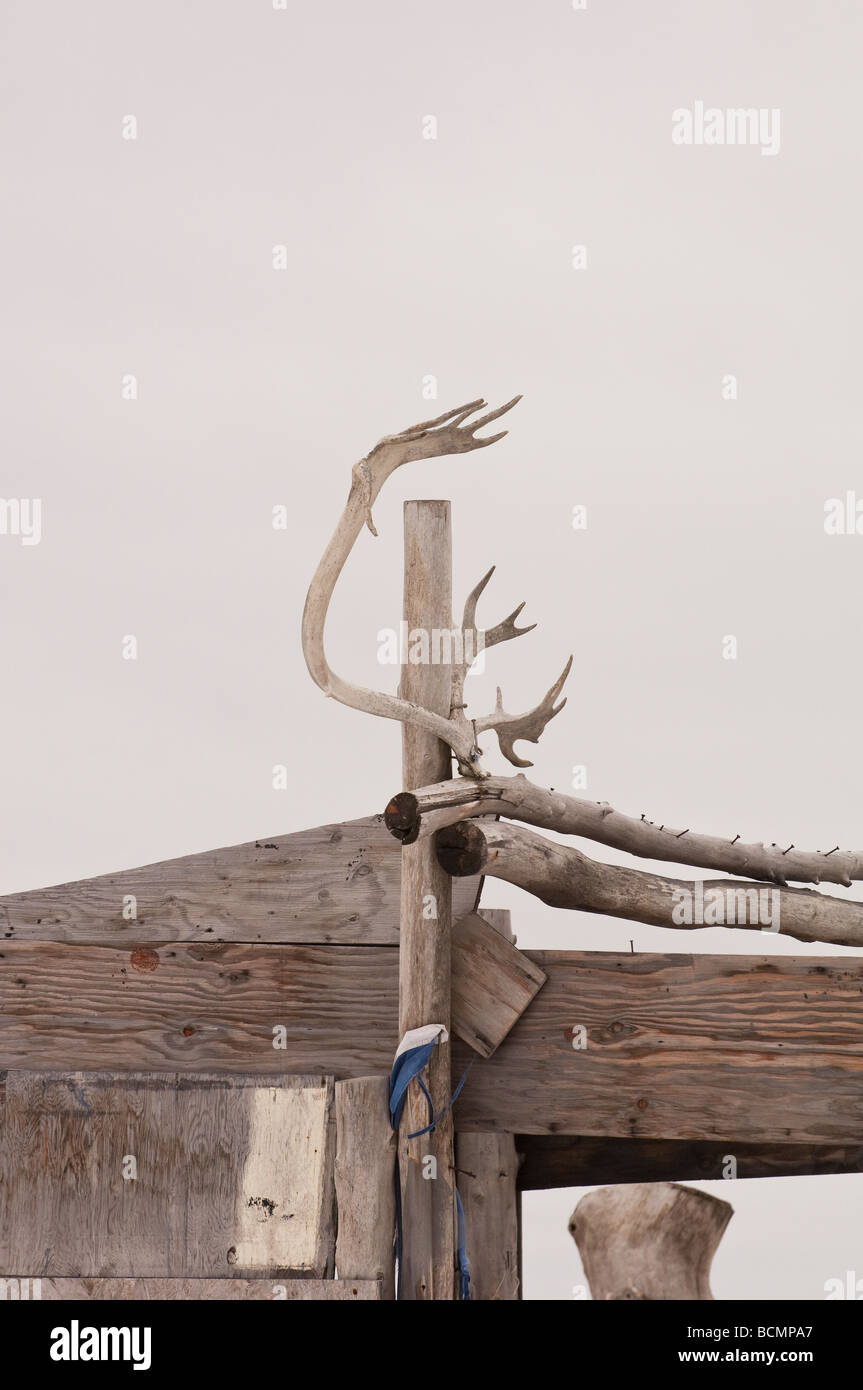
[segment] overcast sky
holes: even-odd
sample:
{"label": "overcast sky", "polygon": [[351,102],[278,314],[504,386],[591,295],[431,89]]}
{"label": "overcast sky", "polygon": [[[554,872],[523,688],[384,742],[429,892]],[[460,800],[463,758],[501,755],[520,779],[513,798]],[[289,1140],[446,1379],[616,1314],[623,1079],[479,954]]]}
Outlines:
{"label": "overcast sky", "polygon": [[[661,822],[815,848],[862,844],[859,621],[863,536],[826,534],[824,503],[862,489],[860,408],[860,88],[863,12],[838,0],[591,1],[579,12],[569,0],[374,0],[274,7],[271,0],[5,1],[3,15],[3,427],[0,497],[42,499],[41,540],[0,535],[2,611],[0,893],[39,886],[378,811],[399,785],[399,729],[325,701],[306,675],[298,638],[304,590],[345,499],[351,466],[380,436],[482,393],[494,404],[524,391],[507,439],[487,452],[413,465],[393,477],[375,511],[379,540],[363,533],[332,612],[329,649],[335,669],[369,686],[394,677],[377,662],[377,632],[400,618],[401,502],[411,496],[452,498],[457,595],[497,563],[479,618],[490,626],[524,598],[536,633],[489,656],[473,698],[490,706],[499,680],[509,709],[530,707],[574,652],[568,707],[543,736],[531,777],[564,790],[584,764],[590,795]],[[708,1184],[736,1207],[714,1267],[717,1297],[823,1297],[824,1280],[863,1268],[860,1223],[863,1176]],[[517,890],[491,883],[486,905],[511,907],[522,947],[682,950],[679,933],[549,910]],[[583,1277],[566,1225],[578,1191],[532,1194],[526,1201],[526,1296],[567,1299]],[[772,144],[673,144],[672,113],[697,106],[765,111]],[[688,935],[686,950],[826,954],[768,934],[713,930]],[[271,787],[276,763],[290,767],[288,791]],[[288,506],[287,530],[271,526],[276,505]],[[574,506],[587,507],[587,529],[572,529]]]}

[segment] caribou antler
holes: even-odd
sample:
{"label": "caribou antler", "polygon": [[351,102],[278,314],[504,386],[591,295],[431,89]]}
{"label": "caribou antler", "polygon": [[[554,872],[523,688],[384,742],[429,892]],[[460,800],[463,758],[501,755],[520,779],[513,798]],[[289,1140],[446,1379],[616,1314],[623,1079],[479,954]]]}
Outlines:
{"label": "caribou antler", "polygon": [[559,713],[566,703],[566,697],[555,707],[555,701],[560,693],[571,668],[573,659],[571,655],[562,673],[546,694],[540,704],[528,713],[520,715],[510,715],[503,709],[501,689],[497,687],[497,704],[494,712],[475,721],[475,727],[477,735],[489,729],[496,731],[501,752],[516,767],[528,767],[533,765],[530,761],[521,759],[514,751],[514,741],[521,740],[537,743],[548,722]]}
{"label": "caribou antler", "polygon": [[[353,708],[420,727],[447,743],[455,754],[461,774],[475,778],[488,776],[481,764],[476,734],[483,729],[496,728],[503,753],[518,766],[526,766],[511,751],[515,737],[536,741],[549,719],[560,710],[551,708],[570,666],[537,709],[524,716],[509,716],[501,709],[477,722],[468,720],[462,698],[464,680],[475,655],[453,666],[453,696],[449,719],[398,696],[357,687],[334,674],[326,660],[323,637],[326,617],[336,582],[364,524],[376,535],[371,509],[389,475],[406,462],[472,451],[492,444],[505,436],[507,431],[478,439],[475,432],[505,414],[522,398],[518,397],[468,423],[468,419],[487,404],[482,398],[383,439],[353,468],[351,486],[345,509],[314,576],[307,595],[302,624],[303,649],[309,673],[325,694]],[[514,626],[523,604],[484,636],[487,647],[531,630]],[[470,630],[476,643],[475,605],[490,577],[491,570],[468,596],[463,625],[463,653],[465,632]]]}
{"label": "caribou antler", "polygon": [[[565,699],[555,708],[554,703],[564,684],[572,664],[571,656],[562,674],[536,708],[525,714],[514,716],[503,711],[501,691],[497,689],[497,704],[495,712],[471,722],[476,736],[489,729],[497,733],[501,752],[514,765],[520,767],[533,766],[531,762],[520,758],[514,751],[514,741],[520,739],[537,743],[546,725],[565,706]],[[466,601],[461,631],[463,660],[453,668],[452,712],[467,709],[463,701],[464,685],[467,674],[479,651],[521,636],[533,630],[536,624],[518,628],[515,621],[525,606],[523,602],[498,624],[484,633],[481,644],[475,620],[477,602],[495,570],[493,565],[470,593]]]}
{"label": "caribou antler", "polygon": [[515,622],[525,605],[521,603],[514,611],[494,627],[482,633],[476,628],[476,610],[478,599],[484,591],[496,568],[492,566],[469,594],[465,602],[460,638],[460,659],[453,665],[451,715],[467,708],[464,699],[464,686],[467,675],[481,651],[503,642],[516,638],[533,630],[536,624],[521,628],[516,627]]}

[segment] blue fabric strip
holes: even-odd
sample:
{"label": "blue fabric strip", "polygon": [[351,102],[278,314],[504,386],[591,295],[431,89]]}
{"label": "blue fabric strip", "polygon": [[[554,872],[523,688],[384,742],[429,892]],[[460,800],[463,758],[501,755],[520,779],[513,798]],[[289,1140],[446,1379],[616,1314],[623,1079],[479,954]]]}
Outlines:
{"label": "blue fabric strip", "polygon": [[[429,1109],[429,1123],[425,1128],[411,1133],[408,1137],[412,1139],[431,1132],[456,1101],[464,1085],[473,1062],[468,1065],[446,1106],[439,1116],[435,1116],[431,1097],[421,1074],[425,1070],[437,1041],[437,1040],[406,1050],[397,1057],[391,1073],[389,1089],[389,1110],[392,1129],[398,1130],[410,1082],[416,1078],[426,1098]],[[469,1264],[466,1247],[466,1227],[461,1199],[456,1187],[459,1282],[460,1300],[471,1301]],[[396,1201],[396,1258],[398,1267],[397,1300],[402,1298],[403,1217],[399,1166],[397,1153],[395,1169]]]}

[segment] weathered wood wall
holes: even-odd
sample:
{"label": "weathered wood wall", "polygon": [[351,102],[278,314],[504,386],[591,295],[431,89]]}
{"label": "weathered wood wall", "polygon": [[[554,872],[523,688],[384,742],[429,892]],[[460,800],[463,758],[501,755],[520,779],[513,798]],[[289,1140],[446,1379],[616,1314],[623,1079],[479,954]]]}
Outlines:
{"label": "weathered wood wall", "polygon": [[[117,946],[183,941],[373,944],[399,944],[401,848],[383,825],[381,815],[277,836],[78,881],[0,897],[0,941],[50,941]],[[456,917],[473,909],[480,879],[453,880],[453,904]],[[135,897],[135,919],[123,914],[131,910],[127,898]]]}
{"label": "weathered wood wall", "polygon": [[[530,952],[549,980],[492,1057],[476,1060],[454,1112],[460,1129],[784,1144],[863,1145],[863,962],[845,957],[759,957]],[[142,955],[118,949],[15,942],[0,946],[0,1068],[221,1071],[239,1075],[322,1071],[340,1078],[389,1072],[397,1036],[397,950],[385,947],[312,947],[178,944]],[[459,1075],[473,1054],[463,1043],[454,1048],[454,1075]],[[273,1050],[273,1028],[286,1027],[286,1050]],[[585,1028],[586,1050],[573,1049],[573,1029]]]}
{"label": "weathered wood wall", "polygon": [[380,1284],[370,1280],[266,1279],[247,1280],[224,1278],[201,1279],[139,1278],[36,1278],[0,1276],[0,1301],[39,1300],[43,1301],[192,1300],[321,1301],[379,1301],[382,1297]]}
{"label": "weathered wood wall", "polygon": [[0,1101],[0,1272],[45,1276],[253,1277],[262,1275],[331,1278],[334,1270],[336,1223],[333,1167],[335,1142],[332,1079],[323,1076],[254,1078],[160,1073],[127,1076],[12,1072],[5,1075]]}

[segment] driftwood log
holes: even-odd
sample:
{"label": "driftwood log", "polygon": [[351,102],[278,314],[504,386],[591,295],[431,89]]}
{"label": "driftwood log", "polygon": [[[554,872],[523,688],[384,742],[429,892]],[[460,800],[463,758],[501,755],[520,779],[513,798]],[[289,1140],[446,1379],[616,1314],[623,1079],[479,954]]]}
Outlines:
{"label": "driftwood log", "polygon": [[594,1300],[712,1300],[708,1279],[714,1253],[733,1213],[731,1205],[705,1192],[673,1183],[644,1183],[601,1188],[580,1199],[568,1226],[578,1248]]}
{"label": "driftwood log", "polygon": [[[694,927],[716,925],[776,931],[803,941],[817,941],[849,946],[863,946],[863,904],[827,896],[815,891],[736,880],[703,880],[698,884],[592,860],[573,847],[546,839],[521,826],[506,822],[465,820],[438,831],[436,839],[439,861],[454,878],[477,873],[499,878],[519,886],[549,905],[633,920],[656,926],[690,930]],[[674,920],[681,894],[696,895],[706,904],[718,894],[727,907],[721,920],[686,921]],[[770,898],[766,918],[758,921],[754,906],[762,906],[761,893]],[[732,904],[736,920],[730,920]]]}
{"label": "driftwood log", "polygon": [[534,785],[525,776],[489,777],[482,782],[459,778],[394,795],[383,816],[390,833],[406,844],[465,819],[488,815],[501,816],[545,829],[586,838],[646,859],[688,865],[779,884],[791,882],[849,884],[863,878],[863,851],[804,851],[794,848],[741,842],[740,837],[723,838],[638,819],[618,812],[607,803],[581,799]]}

